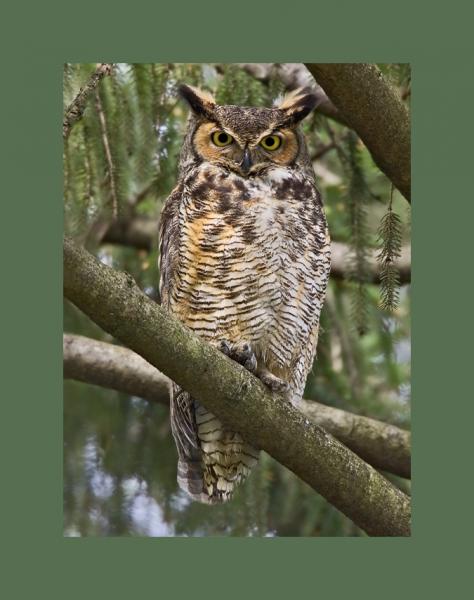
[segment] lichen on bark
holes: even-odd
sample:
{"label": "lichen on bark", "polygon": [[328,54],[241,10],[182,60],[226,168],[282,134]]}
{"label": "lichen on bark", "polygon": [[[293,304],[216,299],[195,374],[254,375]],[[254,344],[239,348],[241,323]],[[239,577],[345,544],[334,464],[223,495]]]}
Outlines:
{"label": "lichen on bark", "polygon": [[320,427],[310,421],[300,412],[277,396],[270,394],[259,380],[198,337],[149,298],[125,275],[101,263],[84,249],[77,246],[68,237],[64,241],[64,295],[107,332],[114,336],[188,391],[229,426],[240,432],[249,443],[266,451],[305,481],[370,535],[397,536],[410,536],[410,499],[370,466]]}

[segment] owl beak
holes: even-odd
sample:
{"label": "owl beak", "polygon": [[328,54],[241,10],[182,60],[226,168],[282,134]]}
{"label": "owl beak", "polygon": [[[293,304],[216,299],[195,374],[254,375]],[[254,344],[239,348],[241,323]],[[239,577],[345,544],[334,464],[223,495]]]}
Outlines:
{"label": "owl beak", "polygon": [[240,167],[243,173],[246,175],[248,174],[252,166],[252,162],[250,152],[248,148],[245,148],[245,149],[242,161],[240,164]]}

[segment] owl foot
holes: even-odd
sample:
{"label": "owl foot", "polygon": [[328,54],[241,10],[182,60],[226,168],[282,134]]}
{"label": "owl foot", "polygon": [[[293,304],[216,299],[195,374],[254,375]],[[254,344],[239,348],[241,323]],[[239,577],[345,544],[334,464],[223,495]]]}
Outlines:
{"label": "owl foot", "polygon": [[222,340],[220,343],[219,348],[225,355],[242,365],[246,369],[252,373],[255,373],[257,366],[257,359],[249,343],[239,343],[233,344],[226,340]]}
{"label": "owl foot", "polygon": [[290,388],[289,384],[285,381],[277,377],[268,371],[264,370],[257,373],[258,378],[273,392],[281,394],[284,394],[288,392]]}

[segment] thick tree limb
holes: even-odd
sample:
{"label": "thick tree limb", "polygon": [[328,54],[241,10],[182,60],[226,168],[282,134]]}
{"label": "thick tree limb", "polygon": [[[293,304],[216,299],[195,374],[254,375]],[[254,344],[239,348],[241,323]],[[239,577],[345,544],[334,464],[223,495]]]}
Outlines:
{"label": "thick tree limb", "polygon": [[[116,390],[154,402],[169,405],[169,379],[135,352],[123,347],[72,334],[63,334],[63,345],[64,377]],[[357,415],[312,401],[304,400],[299,408],[310,419],[323,427],[372,466],[406,478],[410,478],[410,433],[377,420]]]}
{"label": "thick tree limb", "polygon": [[375,162],[410,203],[411,172],[410,159],[410,117],[408,109],[397,92],[384,77],[376,65],[363,63],[354,64],[344,63],[306,63],[306,66],[325,91],[349,126],[356,131],[371,153]]}
{"label": "thick tree limb", "polygon": [[313,401],[303,400],[301,410],[306,416],[325,429],[371,465],[376,468],[407,478],[411,478],[411,436],[410,432],[372,418],[357,415]]}
{"label": "thick tree limb", "polygon": [[63,122],[63,139],[67,138],[73,126],[82,116],[86,106],[89,96],[96,88],[103,77],[110,74],[114,65],[110,63],[101,63],[85,84],[81,88],[75,98],[67,108],[64,115]]}
{"label": "thick tree limb", "polygon": [[141,292],[132,277],[102,264],[85,250],[76,246],[69,238],[64,239],[64,295],[105,330],[137,353],[185,389],[222,420],[225,425],[239,431],[249,443],[264,450],[299,476],[370,535],[389,536],[410,536],[410,499],[375,470],[320,427],[308,420],[302,413],[279,397],[271,394],[257,378],[202,340]]}
{"label": "thick tree limb", "polygon": [[[156,221],[145,217],[136,217],[128,220],[121,220],[113,222],[102,240],[109,243],[135,247],[139,249],[151,250],[158,240],[157,234],[158,228]],[[347,259],[351,251],[347,244],[332,241],[331,276],[337,279],[346,279],[346,267]],[[399,270],[400,284],[406,284],[411,282],[411,252],[409,247],[405,245],[402,249],[402,256],[393,263]],[[376,251],[369,257],[370,281],[378,284],[380,280],[380,267],[376,259]]]}

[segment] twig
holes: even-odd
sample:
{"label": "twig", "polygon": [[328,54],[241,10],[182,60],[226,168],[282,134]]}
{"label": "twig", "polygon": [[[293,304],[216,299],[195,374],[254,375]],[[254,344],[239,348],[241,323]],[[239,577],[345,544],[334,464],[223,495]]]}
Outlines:
{"label": "twig", "polygon": [[333,149],[336,148],[336,143],[332,140],[331,142],[317,149],[311,156],[311,161],[315,161],[318,160],[328,152]]}
{"label": "twig", "polygon": [[88,98],[105,75],[109,75],[112,71],[113,67],[113,63],[101,63],[90,77],[84,86],[82,86],[74,99],[67,108],[64,115],[63,124],[63,138],[66,139],[68,137],[73,126],[77,121],[81,119],[87,103]]}
{"label": "twig", "polygon": [[129,201],[129,205],[134,209],[144,200],[155,186],[157,181],[155,176],[148,184],[144,186],[142,190],[139,192]]}
{"label": "twig", "polygon": [[[276,74],[280,79],[285,87],[285,91],[291,91],[299,87],[311,87],[318,98],[317,112],[340,123],[345,125],[346,122],[340,113],[328,97],[322,87],[310,77],[307,71],[302,63],[238,63],[240,67],[256,79],[268,86],[270,78]],[[217,72],[222,72],[222,66],[216,65]]]}
{"label": "twig", "polygon": [[107,125],[98,88],[96,90],[96,109],[97,109],[101,126],[102,138],[103,145],[108,167],[109,175],[110,189],[112,201],[112,208],[113,218],[116,219],[118,215],[118,203],[115,179],[115,167],[113,161],[108,138]]}

